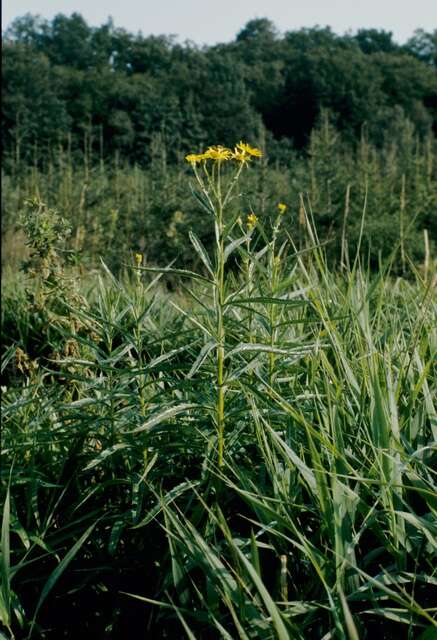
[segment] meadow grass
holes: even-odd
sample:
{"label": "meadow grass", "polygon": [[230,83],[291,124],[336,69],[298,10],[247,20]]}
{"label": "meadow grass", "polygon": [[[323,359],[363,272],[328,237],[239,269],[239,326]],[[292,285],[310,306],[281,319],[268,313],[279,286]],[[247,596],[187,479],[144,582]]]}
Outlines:
{"label": "meadow grass", "polygon": [[[305,202],[301,212],[306,240],[298,246],[284,225],[288,210],[275,207],[272,223],[255,216],[244,219],[228,203],[238,197],[249,157],[229,159],[216,147],[207,158],[189,158],[198,178],[194,194],[214,230],[214,249],[208,252],[193,231],[189,237],[202,269],[149,266],[142,258],[126,259],[125,274],[116,278],[105,265],[82,282],[64,263],[59,229],[69,236],[55,212],[34,201],[25,227],[29,246],[27,290],[5,290],[3,309],[3,507],[0,612],[3,627],[14,637],[124,637],[280,639],[434,638],[437,632],[437,531],[436,464],[437,417],[435,407],[437,334],[435,280],[417,269],[400,243],[375,274],[361,262],[360,253],[345,258],[342,272],[331,272]],[[178,292],[168,293],[163,284],[168,277],[178,281]],[[43,216],[45,233],[30,223],[35,215]],[[404,259],[408,277],[395,276],[400,259]]]}

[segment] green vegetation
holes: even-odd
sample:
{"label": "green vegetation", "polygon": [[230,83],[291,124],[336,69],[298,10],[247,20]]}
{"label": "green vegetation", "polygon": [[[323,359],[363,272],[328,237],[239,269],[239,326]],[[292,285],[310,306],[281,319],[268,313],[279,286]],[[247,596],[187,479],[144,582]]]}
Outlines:
{"label": "green vegetation", "polygon": [[[193,231],[189,238],[201,269],[148,266],[140,253],[127,260],[124,276],[114,277],[105,265],[79,279],[77,269],[65,264],[69,225],[40,201],[29,201],[21,222],[29,245],[25,283],[9,282],[2,308],[3,345],[3,508],[0,615],[4,625],[14,637],[75,638],[79,633],[95,637],[230,638],[432,638],[436,631],[436,459],[437,418],[433,400],[436,386],[436,305],[433,269],[418,270],[400,239],[376,275],[362,265],[360,255],[345,251],[342,272],[330,272],[310,214],[302,201],[300,249],[287,229],[288,207],[279,201],[265,219],[252,213],[240,218],[244,184],[256,167],[258,151],[243,144],[232,153],[218,147],[188,158],[197,178],[191,190],[216,238],[209,252]],[[393,273],[402,251],[408,278]],[[169,294],[161,284],[171,276],[179,290]]]}
{"label": "green vegetation", "polygon": [[35,154],[40,162],[61,145],[76,155],[93,152],[106,158],[117,152],[124,158],[145,166],[152,161],[156,136],[164,139],[169,162],[176,162],[179,155],[201,148],[211,140],[230,145],[241,138],[255,141],[261,121],[265,124],[269,144],[284,138],[298,148],[305,147],[323,108],[334,113],[337,125],[350,141],[358,138],[364,124],[368,129],[371,143],[379,143],[400,113],[411,121],[421,136],[437,126],[437,34],[420,31],[403,47],[395,43],[390,32],[362,29],[355,35],[337,35],[328,28],[303,29],[279,34],[274,25],[264,18],[249,21],[231,43],[201,48],[192,43],[180,44],[170,37],[134,35],[115,27],[110,21],[98,28],[89,27],[79,14],[70,16],[58,15],[50,22],[28,15],[16,20],[5,34],[3,45],[3,67],[4,97],[2,105],[5,126],[4,149],[11,157],[11,164],[34,162]]}
{"label": "green vegetation", "polygon": [[[310,207],[320,241],[324,243],[330,266],[338,267],[345,258],[347,247],[354,256],[360,242],[364,261],[374,270],[389,257],[395,245],[401,241],[404,249],[394,268],[398,274],[405,270],[405,251],[418,263],[423,263],[427,253],[435,254],[437,231],[437,147],[435,138],[431,134],[421,141],[410,122],[401,118],[397,121],[396,128],[379,148],[369,143],[365,136],[355,145],[346,143],[325,114],[318,127],[313,130],[307,151],[301,155],[286,147],[281,161],[274,161],[262,141],[259,146],[265,151],[263,158],[246,176],[244,184],[245,201],[235,200],[230,204],[244,216],[252,210],[263,219],[273,219],[277,202],[282,201],[288,205],[288,213],[283,225],[299,244],[304,241],[302,210]],[[176,166],[167,163],[166,147],[161,143],[150,167],[144,168],[116,159],[100,161],[92,157],[77,164],[60,150],[43,168],[28,166],[16,173],[3,175],[2,209],[3,217],[3,265],[17,268],[26,255],[18,221],[24,210],[26,200],[37,197],[59,211],[72,227],[71,245],[85,270],[99,266],[101,256],[117,275],[132,252],[143,252],[149,264],[163,265],[175,260],[179,266],[198,268],[201,262],[186,241],[190,229],[194,229],[209,252],[213,247],[214,237],[210,222],[188,188],[189,170],[183,160]],[[360,239],[363,210],[365,211],[363,234]]]}
{"label": "green vegetation", "polygon": [[59,212],[71,225],[75,249],[87,269],[99,264],[101,255],[117,275],[129,252],[142,251],[148,262],[162,265],[174,260],[188,268],[198,266],[185,240],[193,227],[209,252],[213,246],[213,235],[186,187],[188,169],[182,167],[185,154],[201,149],[212,140],[225,145],[245,138],[263,150],[263,161],[244,183],[249,205],[258,214],[266,216],[280,199],[289,205],[288,231],[298,238],[303,196],[305,208],[310,207],[321,242],[326,242],[329,265],[339,265],[344,257],[345,242],[354,255],[358,247],[364,203],[366,211],[361,249],[374,270],[387,258],[401,235],[403,247],[399,273],[405,269],[405,250],[417,261],[425,260],[426,246],[437,236],[436,219],[437,44],[436,34],[419,31],[403,46],[396,44],[389,32],[370,30],[339,36],[326,27],[280,33],[266,18],[249,21],[232,43],[200,48],[191,43],[180,44],[173,38],[130,34],[109,22],[97,28],[88,26],[80,15],[57,16],[50,22],[28,15],[16,20],[4,35],[2,51],[3,191],[2,202],[4,265],[22,260],[22,236],[17,235],[17,223],[27,199],[37,197]]}
{"label": "green vegetation", "polygon": [[76,14],[48,22],[28,15],[16,21],[3,40],[2,307],[2,421],[0,601],[1,639],[154,638],[209,640],[332,640],[430,640],[437,636],[436,361],[437,116],[436,33],[419,32],[402,47],[386,32],[367,30],[343,37],[321,28],[279,34],[267,19],[252,20],[231,43],[201,48],[164,37],[133,36],[109,23],[92,29]]}

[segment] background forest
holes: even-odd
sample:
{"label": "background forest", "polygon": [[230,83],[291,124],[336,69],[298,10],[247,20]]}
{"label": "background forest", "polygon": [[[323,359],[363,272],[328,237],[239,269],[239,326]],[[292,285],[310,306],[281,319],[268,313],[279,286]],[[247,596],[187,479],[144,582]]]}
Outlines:
{"label": "background forest", "polygon": [[118,269],[127,251],[143,250],[150,261],[178,259],[181,264],[191,263],[192,253],[183,239],[194,222],[205,245],[212,240],[186,185],[183,155],[213,143],[229,145],[243,138],[264,149],[264,158],[246,186],[252,209],[268,216],[267,201],[283,199],[289,206],[288,229],[297,235],[302,197],[309,200],[321,239],[328,243],[328,256],[340,260],[340,237],[343,231],[351,250],[356,249],[366,193],[366,220],[363,246],[374,268],[400,238],[415,258],[422,259],[426,250],[423,231],[436,238],[435,135],[437,128],[437,32],[418,31],[404,46],[394,42],[390,32],[362,29],[355,34],[337,35],[327,27],[280,33],[267,18],[248,21],[231,43],[200,47],[191,42],[179,43],[175,37],[133,35],[109,22],[99,27],[90,27],[79,14],[56,16],[51,22],[29,14],[16,20],[3,35],[3,196],[2,203],[5,262],[13,264],[22,257],[22,242],[15,229],[25,198],[37,195],[72,222],[75,249],[92,261],[103,252],[110,267]]}

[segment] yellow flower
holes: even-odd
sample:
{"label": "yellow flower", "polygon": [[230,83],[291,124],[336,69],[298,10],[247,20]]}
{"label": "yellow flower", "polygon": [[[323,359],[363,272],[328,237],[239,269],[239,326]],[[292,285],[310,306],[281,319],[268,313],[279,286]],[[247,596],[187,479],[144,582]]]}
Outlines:
{"label": "yellow flower", "polygon": [[139,266],[142,264],[143,257],[142,254],[138,253],[135,253],[135,261],[138,267]]}
{"label": "yellow flower", "polygon": [[257,157],[261,157],[263,155],[261,151],[259,149],[252,147],[248,144],[241,141],[236,145],[236,150],[240,153],[246,154],[249,156]]}
{"label": "yellow flower", "polygon": [[207,158],[206,154],[188,154],[185,158],[188,163],[195,164],[200,162],[203,160],[207,159]]}
{"label": "yellow flower", "polygon": [[218,162],[230,160],[235,160],[242,163],[247,162],[253,157],[262,157],[262,152],[258,149],[254,148],[247,144],[240,141],[235,147],[233,152],[228,148],[221,145],[210,146],[204,153],[198,154],[189,154],[185,157],[186,161],[193,165],[209,159]]}
{"label": "yellow flower", "polygon": [[251,157],[246,151],[243,151],[236,146],[232,155],[232,159],[242,163],[250,161]]}
{"label": "yellow flower", "polygon": [[247,216],[247,227],[249,231],[253,230],[254,226],[255,227],[258,220],[257,216],[253,213],[252,213]]}
{"label": "yellow flower", "polygon": [[287,209],[287,205],[285,203],[279,202],[281,203],[278,203],[277,207],[281,215],[284,214]]}
{"label": "yellow flower", "polygon": [[227,148],[220,145],[215,146],[210,146],[207,150],[203,155],[207,158],[212,160],[219,161],[228,160],[232,158],[232,152]]}

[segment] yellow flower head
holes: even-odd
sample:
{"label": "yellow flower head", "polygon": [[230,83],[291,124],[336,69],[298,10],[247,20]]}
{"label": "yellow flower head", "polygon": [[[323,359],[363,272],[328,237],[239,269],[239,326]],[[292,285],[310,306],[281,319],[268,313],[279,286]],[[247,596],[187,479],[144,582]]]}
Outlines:
{"label": "yellow flower head", "polygon": [[206,154],[188,154],[185,158],[187,162],[188,162],[193,165],[198,163],[207,158]]}
{"label": "yellow flower head", "polygon": [[142,254],[138,253],[135,253],[135,261],[138,267],[139,266],[142,264],[143,257]]}
{"label": "yellow flower head", "polygon": [[232,158],[232,152],[227,148],[220,145],[215,146],[210,146],[207,150],[203,155],[207,158],[216,161],[224,161],[228,160]]}
{"label": "yellow flower head", "polygon": [[236,145],[236,150],[240,153],[247,154],[245,155],[256,157],[260,157],[263,155],[261,151],[259,149],[252,147],[248,144],[241,141]]}
{"label": "yellow flower head", "polygon": [[233,153],[232,154],[232,159],[242,163],[247,162],[251,159],[251,156],[235,147],[235,149]]}
{"label": "yellow flower head", "polygon": [[281,215],[284,214],[287,209],[287,205],[285,203],[279,202],[281,203],[278,203],[277,207]]}
{"label": "yellow flower head", "polygon": [[257,216],[253,213],[252,213],[247,216],[247,227],[249,231],[253,230],[254,226],[255,227],[258,220]]}
{"label": "yellow flower head", "polygon": [[247,162],[253,157],[261,157],[262,153],[260,150],[252,147],[248,144],[241,142],[235,146],[233,153],[229,148],[220,145],[210,146],[204,153],[198,154],[188,154],[185,158],[187,162],[194,166],[196,164],[209,159],[218,162],[230,160],[235,160],[242,163]]}

